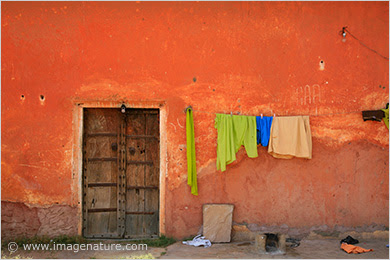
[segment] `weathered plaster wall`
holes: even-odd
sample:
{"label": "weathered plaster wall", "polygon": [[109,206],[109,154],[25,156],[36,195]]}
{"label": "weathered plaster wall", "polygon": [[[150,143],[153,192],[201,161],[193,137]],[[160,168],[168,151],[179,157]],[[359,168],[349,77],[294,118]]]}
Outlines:
{"label": "weathered plaster wall", "polygon": [[29,237],[37,235],[38,236],[49,236],[72,235],[77,234],[77,218],[74,217],[77,215],[77,209],[66,205],[54,205],[47,207],[29,207],[21,203],[2,201],[1,206],[2,216],[1,223],[2,227],[1,234],[3,238],[14,238],[26,236]]}
{"label": "weathered plaster wall", "polygon": [[[74,209],[79,205],[72,197],[75,191],[72,168],[72,146],[75,133],[72,110],[76,101],[164,101],[167,109],[168,175],[166,182],[166,234],[172,236],[183,237],[197,232],[202,223],[201,208],[203,203],[235,203],[233,221],[263,225],[287,225],[293,227],[324,225],[357,226],[373,224],[388,225],[389,134],[383,123],[362,121],[360,110],[381,109],[388,101],[389,63],[348,36],[345,43],[338,33],[344,25],[368,46],[388,57],[389,35],[388,2],[197,2],[144,3],[128,2],[2,2],[2,148],[2,201],[26,203],[36,221],[40,221],[38,210],[57,204]],[[259,157],[251,160],[240,150],[239,160],[222,173],[215,170],[217,132],[214,128],[214,112],[227,113],[237,111],[245,115],[329,115],[311,118],[313,141],[313,160],[277,160],[267,154],[265,148],[259,147]],[[194,109],[199,196],[192,196],[186,183],[185,115],[182,110],[190,104]],[[1,213],[13,222],[12,205],[22,208],[27,206],[11,203]],[[78,221],[77,215],[71,210],[55,216],[68,223],[69,215]],[[33,224],[36,233],[49,228]],[[2,233],[9,230],[2,224]]]}

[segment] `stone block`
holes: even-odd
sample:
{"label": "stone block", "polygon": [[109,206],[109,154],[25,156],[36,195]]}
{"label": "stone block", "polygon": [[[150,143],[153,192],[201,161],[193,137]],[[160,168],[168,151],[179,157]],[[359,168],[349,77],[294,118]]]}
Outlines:
{"label": "stone block", "polygon": [[266,235],[261,233],[257,233],[255,236],[255,247],[257,252],[262,253],[266,253],[266,247],[265,249],[266,243]]}
{"label": "stone block", "polygon": [[250,231],[247,227],[246,225],[233,225],[232,232],[232,241],[236,242],[241,241],[253,241],[255,238],[255,232]]}
{"label": "stone block", "polygon": [[232,221],[232,217],[234,205],[228,204],[203,204],[203,235],[212,242],[231,242]]}
{"label": "stone block", "polygon": [[278,235],[279,241],[279,249],[281,253],[286,253],[286,235],[284,234],[280,234]]}

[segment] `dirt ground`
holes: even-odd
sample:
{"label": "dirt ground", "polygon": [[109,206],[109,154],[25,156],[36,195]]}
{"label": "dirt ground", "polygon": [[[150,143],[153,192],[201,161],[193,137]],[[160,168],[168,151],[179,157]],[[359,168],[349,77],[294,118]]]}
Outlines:
{"label": "dirt ground", "polygon": [[178,259],[287,259],[382,259],[389,259],[389,250],[386,246],[389,242],[386,240],[372,240],[362,241],[357,245],[367,249],[371,248],[375,251],[361,254],[348,254],[340,249],[339,240],[333,239],[320,239],[316,240],[302,240],[299,247],[293,248],[287,248],[286,254],[261,254],[255,251],[254,242],[239,242],[214,244],[209,248],[189,246],[183,244],[179,241],[165,248],[154,248],[150,247],[145,251],[128,251],[125,253],[122,251],[80,251],[77,253],[70,251],[24,251],[22,250],[10,255],[9,252],[3,251],[2,258],[64,259],[127,259],[140,257],[145,258]]}
{"label": "dirt ground", "polygon": [[214,244],[209,248],[198,248],[181,244],[182,243],[175,243],[167,248],[167,253],[161,257],[165,259],[190,258],[197,259],[201,258],[222,259],[283,259],[287,258],[298,259],[389,259],[389,249],[385,246],[389,243],[384,240],[370,241],[362,242],[357,245],[367,249],[373,248],[375,251],[362,254],[348,254],[340,249],[340,244],[339,240],[322,239],[320,240],[302,240],[299,247],[293,248],[287,248],[286,254],[260,254],[256,252],[253,242],[249,243],[242,242],[221,244]]}

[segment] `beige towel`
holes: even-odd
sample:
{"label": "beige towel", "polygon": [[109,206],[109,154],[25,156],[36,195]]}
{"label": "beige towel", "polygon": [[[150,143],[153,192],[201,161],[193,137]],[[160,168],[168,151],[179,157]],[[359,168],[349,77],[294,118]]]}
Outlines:
{"label": "beige towel", "polygon": [[290,158],[297,157],[311,159],[312,157],[312,142],[310,126],[309,120],[309,116],[291,116],[287,117],[274,117],[271,128],[270,139],[268,148],[268,152],[275,158],[292,159]]}

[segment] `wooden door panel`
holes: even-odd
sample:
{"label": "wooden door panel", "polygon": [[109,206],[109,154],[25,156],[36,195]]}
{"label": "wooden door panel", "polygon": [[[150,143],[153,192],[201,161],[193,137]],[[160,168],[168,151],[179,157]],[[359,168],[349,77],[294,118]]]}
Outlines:
{"label": "wooden door panel", "polygon": [[83,214],[84,218],[83,233],[86,237],[117,238],[148,238],[158,236],[159,218],[159,123],[158,110],[127,109],[125,114],[120,113],[119,109],[85,109],[83,153],[84,160],[83,193]]}
{"label": "wooden door panel", "polygon": [[158,235],[159,189],[159,170],[158,172],[159,163],[158,159],[159,155],[159,138],[158,111],[144,111],[129,111],[127,117],[127,156],[128,166],[126,174],[127,176],[127,184],[126,225],[126,237],[131,238],[144,238]]}
{"label": "wooden door panel", "polygon": [[[151,140],[147,143],[146,148],[146,161],[150,162],[151,163],[147,165],[150,166],[145,168],[146,173],[145,174],[145,182],[147,186],[158,186],[159,184],[159,159],[158,154],[159,156],[159,144],[158,140]],[[158,152],[149,152],[151,151],[158,151]]]}
{"label": "wooden door panel", "polygon": [[145,189],[145,212],[153,212],[152,216],[149,214],[145,215],[146,229],[146,234],[158,235],[159,203],[159,138],[159,120],[158,115],[148,115],[146,118],[146,134],[155,137],[155,138],[146,139],[145,148],[145,156],[146,160],[152,162],[150,166],[145,169],[145,182],[146,186],[151,187],[155,187],[157,188]]}
{"label": "wooden door panel", "polygon": [[144,183],[143,179],[144,175],[144,166],[136,166],[132,165],[134,166],[128,167],[127,184],[127,200],[126,207],[127,211],[143,211],[143,205],[144,189],[140,188],[140,187],[144,187]]}
{"label": "wooden door panel", "polygon": [[[87,197],[88,215],[88,220],[90,233],[96,237],[106,234],[108,235],[104,237],[110,237],[117,233],[117,216],[116,212],[117,204],[117,187],[93,187],[89,189]],[[106,210],[109,212],[99,212],[99,210]]]}
{"label": "wooden door panel", "polygon": [[90,134],[101,133],[117,133],[119,130],[119,124],[121,119],[121,115],[119,109],[108,109],[92,108],[90,109],[85,109],[85,119],[84,123],[85,125],[84,129]]}
{"label": "wooden door panel", "polygon": [[94,232],[89,235],[89,237],[102,238],[113,238],[118,237],[117,230],[117,216],[116,212],[101,212],[99,213],[92,213],[88,214],[87,229],[92,231],[90,232]]}
{"label": "wooden door panel", "polygon": [[140,212],[144,212],[144,189],[135,187],[144,187],[144,165],[128,165],[127,172],[127,183],[126,206],[126,235],[130,235],[133,237],[139,237],[143,234],[142,230],[143,220],[143,215],[136,215]]}
{"label": "wooden door panel", "polygon": [[83,234],[87,237],[119,237],[118,230],[118,221],[117,206],[118,202],[117,193],[118,165],[118,139],[120,131],[120,125],[122,118],[118,109],[85,109],[84,118],[84,141],[83,154],[84,158],[83,195],[83,213],[84,225]]}
{"label": "wooden door panel", "polygon": [[88,158],[116,158],[117,156],[117,151],[118,147],[117,140],[117,136],[110,137],[102,136],[88,136],[86,142],[87,148],[86,146],[87,154]]}
{"label": "wooden door panel", "polygon": [[126,113],[126,115],[128,124],[127,125],[126,134],[129,135],[143,135],[145,132],[145,124],[144,120],[145,116],[144,113],[140,110],[131,110]]}
{"label": "wooden door panel", "polygon": [[141,139],[133,139],[127,138],[127,162],[129,163],[133,161],[144,161],[145,155],[145,141]]}
{"label": "wooden door panel", "polygon": [[142,216],[138,215],[128,214],[126,214],[126,227],[125,238],[143,238],[144,236],[142,231],[142,227],[143,221]]}
{"label": "wooden door panel", "polygon": [[127,162],[128,162],[126,175],[127,179],[127,187],[126,222],[126,236],[131,237],[142,237],[144,234],[144,219],[143,215],[139,215],[140,212],[144,212],[144,189],[138,188],[145,186],[145,165],[141,163],[145,161],[145,139],[138,137],[145,135],[145,121],[144,123],[145,115],[139,111],[130,111],[127,116],[127,121],[128,121],[126,134],[127,136]]}
{"label": "wooden door panel", "polygon": [[87,206],[89,210],[98,209],[104,209],[108,208],[110,209],[115,208],[117,207],[116,202],[117,204],[116,192],[117,194],[117,187],[113,187],[107,186],[109,187],[89,187],[88,193],[86,197],[87,202]]}
{"label": "wooden door panel", "polygon": [[118,170],[117,163],[115,162],[106,162],[104,163],[90,163],[89,162],[87,171],[89,184],[96,183],[116,183],[117,181]]}
{"label": "wooden door panel", "polygon": [[146,121],[146,126],[147,132],[148,134],[154,136],[158,141],[159,137],[159,122],[158,113],[154,114],[147,114]]}
{"label": "wooden door panel", "polygon": [[146,223],[145,227],[144,234],[157,235],[158,235],[158,223],[159,207],[158,200],[159,190],[157,189],[146,189],[145,192],[145,210],[148,214],[144,214],[144,222]]}

